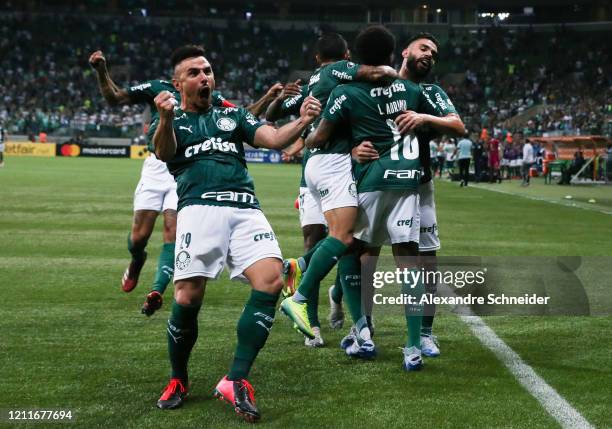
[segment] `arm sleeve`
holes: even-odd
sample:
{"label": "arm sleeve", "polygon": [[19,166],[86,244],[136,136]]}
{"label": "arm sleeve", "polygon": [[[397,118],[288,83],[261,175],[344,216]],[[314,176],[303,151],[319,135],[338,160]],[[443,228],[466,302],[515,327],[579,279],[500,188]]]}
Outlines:
{"label": "arm sleeve", "polygon": [[337,62],[330,65],[330,72],[332,77],[339,83],[346,83],[354,81],[360,66],[359,64],[347,60],[343,60]]}
{"label": "arm sleeve", "polygon": [[240,108],[240,127],[243,137],[244,141],[255,147],[254,142],[255,133],[257,129],[265,124],[257,119],[254,115],[244,108]]}
{"label": "arm sleeve", "polygon": [[160,91],[157,87],[157,81],[148,81],[143,83],[127,88],[127,93],[132,103],[152,103],[154,98]]}
{"label": "arm sleeve", "polygon": [[456,114],[457,110],[448,96],[443,89],[436,85],[425,85],[423,89],[425,94],[437,105],[441,113],[440,117],[441,116],[445,116],[449,114]]}
{"label": "arm sleeve", "polygon": [[336,122],[348,119],[349,105],[349,98],[345,86],[343,85],[335,88],[331,93],[322,115],[323,118],[331,122]]}
{"label": "arm sleeve", "polygon": [[301,85],[301,94],[287,99],[283,101],[280,110],[282,116],[285,117],[291,115],[298,115],[303,100],[307,97],[308,93],[308,85]]}

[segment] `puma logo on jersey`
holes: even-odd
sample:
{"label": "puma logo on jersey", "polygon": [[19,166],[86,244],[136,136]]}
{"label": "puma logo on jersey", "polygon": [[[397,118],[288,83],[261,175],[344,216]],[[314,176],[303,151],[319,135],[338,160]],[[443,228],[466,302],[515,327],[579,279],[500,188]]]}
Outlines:
{"label": "puma logo on jersey", "polygon": [[179,130],[185,130],[189,132],[190,134],[194,134],[193,133],[192,129],[193,125],[191,125],[187,127],[183,126],[179,126]]}

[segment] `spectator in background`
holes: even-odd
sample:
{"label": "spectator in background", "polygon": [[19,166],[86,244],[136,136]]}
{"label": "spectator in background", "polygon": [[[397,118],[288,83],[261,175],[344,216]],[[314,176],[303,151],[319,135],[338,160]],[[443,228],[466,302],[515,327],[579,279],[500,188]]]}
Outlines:
{"label": "spectator in background", "polygon": [[443,146],[445,157],[445,164],[447,172],[450,176],[453,170],[456,157],[456,146],[454,143],[454,139],[450,138],[447,138]]}
{"label": "spectator in background", "polygon": [[523,181],[521,186],[529,186],[530,182],[530,170],[535,162],[535,156],[533,147],[528,139],[523,146],[522,155],[523,153],[522,160],[522,175]]}
{"label": "spectator in background", "polygon": [[438,168],[437,148],[438,146],[435,140],[430,140],[429,145],[431,164],[432,177],[435,177],[436,172]]}
{"label": "spectator in background", "polygon": [[465,136],[458,142],[457,147],[457,157],[459,168],[459,174],[461,182],[460,185],[461,187],[468,186],[469,173],[469,169],[471,157],[473,142]]}
{"label": "spectator in background", "polygon": [[500,173],[500,141],[496,138],[491,138],[488,143],[488,149],[487,147],[488,155],[489,179],[492,184],[495,181],[501,182],[502,179]]}
{"label": "spectator in background", "polygon": [[486,164],[486,155],[484,151],[484,143],[482,139],[476,139],[475,134],[471,136],[475,141],[473,148],[473,155],[475,175],[475,180],[477,183],[481,181],[484,168]]}
{"label": "spectator in background", "polygon": [[562,167],[562,178],[558,185],[569,185],[571,181],[572,176],[576,174],[580,171],[584,164],[585,160],[581,151],[577,151],[574,155],[574,158],[569,168]]}
{"label": "spectator in background", "polygon": [[445,164],[445,162],[446,158],[444,150],[444,145],[442,141],[441,139],[437,146],[437,148],[436,157],[438,161],[439,176],[441,179]]}

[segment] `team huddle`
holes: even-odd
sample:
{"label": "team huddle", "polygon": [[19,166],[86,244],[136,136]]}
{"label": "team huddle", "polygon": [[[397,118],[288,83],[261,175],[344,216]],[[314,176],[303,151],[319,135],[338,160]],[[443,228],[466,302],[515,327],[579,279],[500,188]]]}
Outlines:
{"label": "team huddle", "polygon": [[[147,256],[145,249],[159,212],[164,214],[164,241],[154,282],[141,311],[149,317],[162,306],[164,290],[174,278],[174,299],[167,328],[171,378],[156,406],[163,409],[178,408],[189,394],[188,360],[198,335],[198,318],[207,282],[217,278],[226,266],[232,279],[247,280],[252,289],[237,325],[237,343],[231,368],[214,389],[214,395],[230,404],[247,422],[261,419],[248,376],[253,363],[269,336],[281,292],[280,310],[305,338],[305,346],[318,347],[324,345],[317,308],[320,284],[337,263],[337,276],[329,291],[331,328],[343,327],[345,306],[354,323],[340,345],[346,355],[366,359],[376,356],[371,300],[367,299],[369,260],[379,254],[382,246],[389,243],[399,268],[420,269],[412,256],[433,256],[440,247],[429,162],[429,141],[437,135],[463,135],[466,129],[448,97],[440,87],[423,82],[437,59],[438,43],[433,36],[423,33],[413,38],[402,53],[403,63],[399,72],[392,67],[395,37],[381,25],[361,30],[354,43],[359,63],[350,61],[347,42],[339,34],[327,33],[318,38],[316,49],[318,66],[307,83],[275,84],[261,100],[246,108],[234,106],[216,92],[213,68],[201,47],[192,44],[178,48],[172,55],[173,81],[154,80],[123,90],[111,80],[102,51],[90,56],[103,97],[112,104],[148,103],[152,114],[147,136],[151,154],[145,161],[134,199],[134,220],[127,244],[132,258],[121,282],[125,293],[134,290]],[[246,165],[244,143],[257,148],[285,150],[290,154],[304,153],[299,199],[300,217],[306,252],[301,257],[284,260],[273,230],[261,209]],[[406,307],[407,338],[402,365],[407,372],[422,369],[423,355],[434,357],[441,354],[432,334],[433,310],[416,305]],[[401,290],[408,294],[435,293],[435,284],[404,284]],[[263,112],[269,122],[296,117],[278,128],[258,118]]]}

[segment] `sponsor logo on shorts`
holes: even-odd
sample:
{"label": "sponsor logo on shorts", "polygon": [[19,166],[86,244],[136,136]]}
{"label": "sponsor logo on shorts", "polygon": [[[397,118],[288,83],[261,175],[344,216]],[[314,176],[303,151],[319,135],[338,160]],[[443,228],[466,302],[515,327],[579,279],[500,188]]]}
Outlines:
{"label": "sponsor logo on shorts", "polygon": [[385,170],[383,178],[385,179],[389,178],[404,179],[419,179],[421,174],[420,170],[413,169],[411,170]]}
{"label": "sponsor logo on shorts", "polygon": [[207,192],[201,195],[201,199],[212,199],[218,201],[227,201],[240,202],[250,204],[255,204],[256,200],[254,195],[248,193],[242,192],[244,193],[229,191],[224,191],[220,192]]}
{"label": "sponsor logo on shorts", "polygon": [[349,185],[348,190],[349,194],[353,197],[357,197],[357,187],[355,182],[353,182]]}
{"label": "sponsor logo on shorts", "polygon": [[184,251],[179,252],[177,256],[176,255],[175,265],[178,270],[184,270],[190,265],[191,261],[191,257],[189,253],[187,251],[183,250]]}
{"label": "sponsor logo on shorts", "polygon": [[322,189],[324,190],[319,190],[319,193],[321,198],[325,198],[328,194],[329,196],[329,189]]}
{"label": "sponsor logo on shorts", "polygon": [[397,221],[397,226],[403,226],[412,227],[413,225],[413,217],[412,217],[408,219],[402,219]]}
{"label": "sponsor logo on shorts", "polygon": [[236,126],[236,122],[232,119],[223,117],[225,118],[219,118],[216,123],[217,126],[220,130],[225,131],[231,131],[235,129],[237,125]]}
{"label": "sponsor logo on shorts", "polygon": [[438,230],[438,228],[437,224],[434,223],[432,226],[421,226],[420,229],[420,233],[432,233],[436,234]]}
{"label": "sponsor logo on shorts", "polygon": [[265,240],[274,241],[276,240],[275,234],[271,231],[269,232],[256,234],[254,237],[254,241],[256,242]]}

